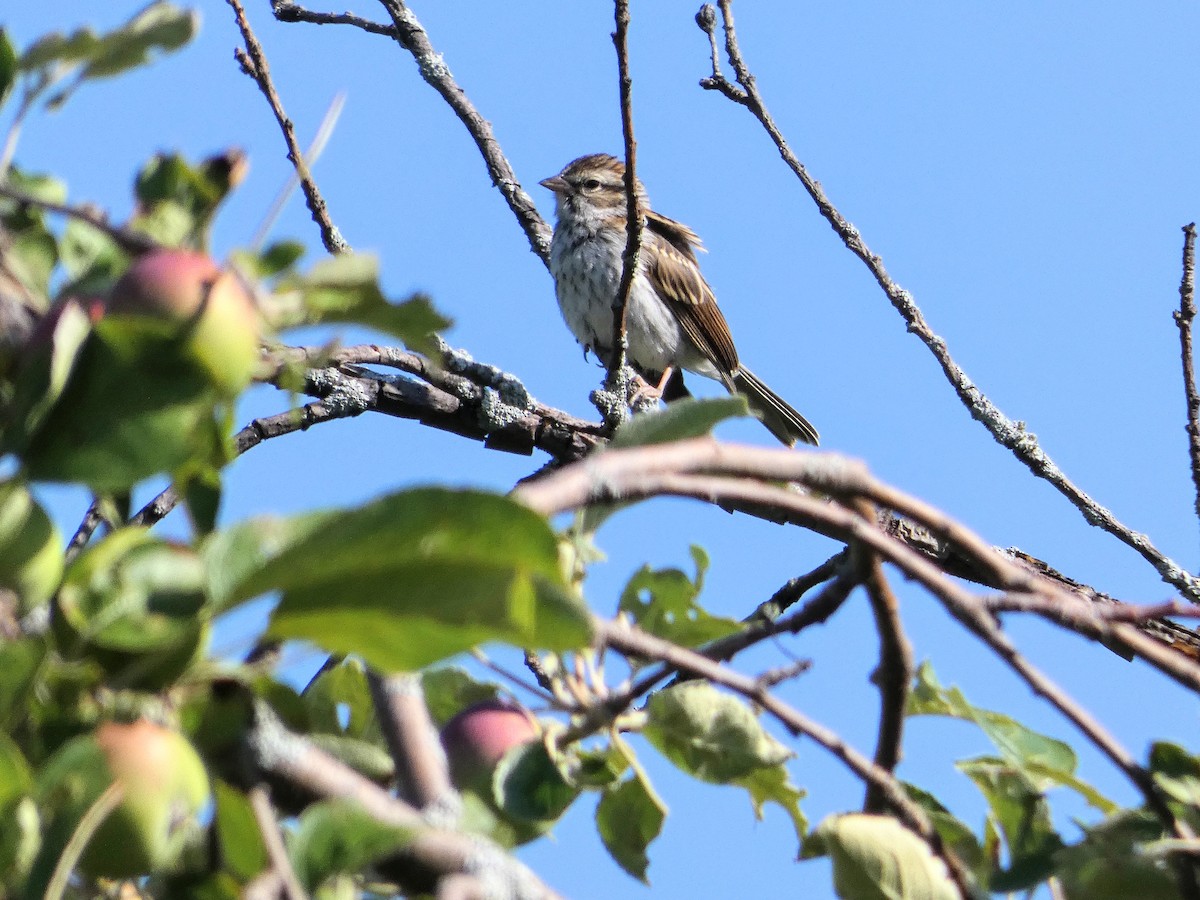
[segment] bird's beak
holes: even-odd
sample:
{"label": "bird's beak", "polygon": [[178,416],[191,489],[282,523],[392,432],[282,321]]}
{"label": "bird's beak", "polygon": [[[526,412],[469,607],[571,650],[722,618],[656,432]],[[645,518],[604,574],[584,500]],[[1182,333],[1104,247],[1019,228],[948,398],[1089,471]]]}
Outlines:
{"label": "bird's beak", "polygon": [[566,193],[569,189],[569,185],[567,181],[559,175],[547,178],[539,182],[539,184],[557,194]]}

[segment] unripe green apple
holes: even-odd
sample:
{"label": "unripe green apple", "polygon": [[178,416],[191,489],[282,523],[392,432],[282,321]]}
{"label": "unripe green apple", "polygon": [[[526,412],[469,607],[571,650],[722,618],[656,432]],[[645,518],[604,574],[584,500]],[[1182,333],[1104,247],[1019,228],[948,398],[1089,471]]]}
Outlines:
{"label": "unripe green apple", "polygon": [[487,701],[471,706],[454,716],[442,729],[441,738],[448,758],[451,780],[458,789],[474,790],[485,797],[491,797],[490,780],[495,766],[510,749],[538,739],[539,731],[536,721],[530,713],[519,706],[498,699]]}
{"label": "unripe green apple", "polygon": [[107,315],[150,318],[178,325],[179,335],[185,342],[185,351],[203,370],[222,394],[235,397],[249,382],[259,361],[260,320],[253,298],[238,275],[232,271],[223,271],[208,256],[188,250],[165,249],[152,251],[136,259],[112,289],[107,304]]}
{"label": "unripe green apple", "polygon": [[81,859],[81,869],[90,876],[127,877],[171,868],[190,834],[196,827],[196,817],[209,798],[209,784],[204,765],[190,743],[181,734],[145,720],[128,724],[105,722],[91,736],[112,780],[121,786],[123,801],[98,828]]}

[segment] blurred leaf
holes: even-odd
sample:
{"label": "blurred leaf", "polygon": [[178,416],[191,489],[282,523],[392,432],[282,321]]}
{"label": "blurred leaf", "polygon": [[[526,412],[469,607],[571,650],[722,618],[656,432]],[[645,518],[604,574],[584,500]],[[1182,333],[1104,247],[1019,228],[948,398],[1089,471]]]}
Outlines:
{"label": "blurred leaf", "polygon": [[315,746],[374,782],[381,785],[389,783],[395,776],[394,762],[388,751],[381,746],[364,740],[339,734],[320,733],[308,733],[308,740]]}
{"label": "blurred leaf", "polygon": [[154,2],[121,27],[106,34],[88,52],[88,62],[82,73],[82,78],[95,78],[112,76],[147,63],[152,50],[160,50],[165,53],[176,50],[187,44],[196,34],[199,24],[199,13],[181,9],[168,2]]}
{"label": "blurred leaf", "polygon": [[59,244],[59,254],[70,281],[64,290],[71,293],[93,296],[104,295],[129,264],[129,257],[106,233],[76,218],[69,218]]}
{"label": "blurred leaf", "polygon": [[397,493],[356,509],[323,515],[323,530],[295,541],[239,587],[234,597],[245,599],[273,589],[283,594],[270,620],[271,637],[308,639],[331,652],[360,653],[368,664],[383,671],[411,671],[487,641],[503,641],[522,647],[562,650],[586,645],[590,635],[587,610],[565,585],[559,566],[554,535],[543,518],[507,498],[483,493],[429,488]]}
{"label": "blurred leaf", "polygon": [[58,260],[58,244],[52,233],[39,226],[34,226],[13,236],[4,250],[4,260],[9,271],[25,287],[37,296],[49,297],[50,279]]}
{"label": "blurred leaf", "polygon": [[703,587],[704,575],[709,563],[707,555],[702,548],[692,545],[691,550],[696,572],[694,581],[678,568],[653,570],[647,565],[633,575],[622,592],[619,608],[645,630],[657,636],[686,647],[692,647],[740,631],[742,624],[734,620],[710,615],[696,600]]}
{"label": "blurred leaf", "polygon": [[189,471],[182,477],[177,476],[175,487],[182,495],[192,523],[198,535],[207,535],[215,529],[222,494],[220,470],[213,466],[191,466],[201,471]]}
{"label": "blurred leaf", "polygon": [[23,484],[15,480],[0,481],[0,588],[8,588],[16,593],[20,601],[18,612],[22,614],[45,603],[57,588],[63,573],[63,547],[60,534],[50,518],[35,501]]}
{"label": "blurred leaf", "polygon": [[305,888],[312,891],[333,875],[340,873],[355,873],[401,849],[409,840],[410,834],[405,830],[381,824],[356,804],[346,801],[333,800],[312,804],[301,815],[289,845],[289,854],[296,874]]}
{"label": "blurred leaf", "polygon": [[1053,825],[1049,808],[1042,793],[1025,778],[1022,772],[1001,759],[982,757],[977,759],[960,761],[955,765],[973,781],[983,794],[1004,838],[1009,857],[1007,867],[994,873],[989,883],[992,891],[1011,891],[1031,888],[1053,873],[1055,853],[1064,845]]}
{"label": "blurred leaf", "polygon": [[99,493],[122,492],[150,475],[179,470],[194,460],[201,466],[221,460],[228,450],[222,443],[223,427],[216,422],[216,396],[208,375],[186,355],[174,324],[145,317],[107,317],[96,323],[92,336],[83,348],[60,399],[21,451],[31,479],[84,482]]}
{"label": "blurred leaf", "polygon": [[597,806],[595,816],[598,833],[613,859],[630,875],[648,885],[646,874],[649,863],[646,848],[660,835],[668,808],[638,777],[633,777],[604,792]]}
{"label": "blurred leaf", "polygon": [[135,191],[138,203],[137,212],[130,225],[166,246],[182,246],[204,248],[212,218],[236,182],[236,169],[245,165],[241,151],[230,150],[193,165],[178,153],[158,153],[145,165],[136,178]]}
{"label": "blurred leaf", "polygon": [[333,734],[362,738],[374,717],[374,708],[362,661],[351,657],[330,668],[326,668],[311,681],[302,694],[313,730]]}
{"label": "blurred leaf", "polygon": [[911,784],[903,783],[904,788],[909,797],[922,807],[944,843],[972,872],[981,884],[986,885],[991,874],[992,867],[989,858],[985,854],[978,839],[969,827],[954,816],[931,794]]}
{"label": "blurred leaf", "polygon": [[683,771],[701,780],[723,784],[739,781],[761,768],[778,766],[795,754],[765,731],[746,703],[738,698],[721,692],[706,682],[684,682],[651,695],[647,705],[648,722],[643,733],[647,740]]}
{"label": "blurred leaf", "polygon": [[334,513],[311,513],[288,519],[270,516],[250,519],[208,536],[201,545],[201,555],[205,563],[209,593],[212,599],[215,613],[224,612],[236,605],[239,599],[249,599],[250,595],[241,598],[236,592],[241,584],[257,572],[268,562],[293,544],[322,530]]}
{"label": "blurred leaf", "polygon": [[242,792],[219,780],[214,780],[215,806],[214,820],[222,858],[227,868],[242,882],[248,881],[268,867],[269,861],[258,823],[249,800]]}
{"label": "blurred leaf", "polygon": [[94,32],[89,28],[81,28],[68,35],[52,33],[39,38],[24,51],[19,60],[20,71],[29,72],[43,68],[53,63],[76,63],[88,58],[94,51],[99,41]]}
{"label": "blurred leaf", "polygon": [[0,727],[11,727],[11,722],[29,713],[29,695],[37,672],[46,654],[46,643],[41,637],[30,637],[0,642],[0,672],[5,673],[0,680]]}
{"label": "blurred leaf", "polygon": [[259,252],[244,250],[234,251],[233,258],[236,263],[248,275],[255,279],[266,279],[286,273],[303,257],[306,248],[301,241],[284,240],[271,244]]}
{"label": "blurred leaf", "polygon": [[1125,810],[1107,819],[1098,825],[1085,829],[1085,837],[1080,843],[1061,849],[1057,855],[1055,872],[1066,900],[1176,900],[1180,896],[1177,882],[1170,867],[1164,860],[1145,853],[1142,849],[1163,835],[1161,822],[1154,815],[1143,810]]}
{"label": "blurred leaf", "polygon": [[576,798],[580,791],[566,782],[555,763],[549,756],[543,743],[532,741],[517,746],[506,752],[497,765],[492,778],[494,798],[497,805],[506,815],[516,820],[541,823],[557,820]]}
{"label": "blurred leaf", "polygon": [[829,855],[833,863],[835,891],[843,900],[959,900],[959,892],[948,876],[943,862],[933,856],[925,842],[890,817],[861,814],[845,814],[826,818],[819,824],[805,844],[804,858]]}
{"label": "blurred leaf", "polygon": [[727,397],[705,398],[685,397],[670,403],[662,409],[634,416],[618,428],[608,445],[613,449],[656,444],[702,436],[709,433],[719,423],[730,418],[750,416],[749,407],[743,397],[732,395]]}
{"label": "blurred leaf", "polygon": [[41,425],[65,389],[90,331],[89,317],[82,304],[73,298],[53,307],[35,331],[28,358],[18,373],[14,391],[10,429],[6,436],[6,449],[21,450]]}
{"label": "blurred leaf", "polygon": [[4,28],[0,28],[0,107],[7,99],[15,82],[18,69],[18,59],[16,51]]}
{"label": "blurred leaf", "polygon": [[202,652],[207,634],[203,565],[191,549],[156,539],[144,529],[130,527],[114,531],[83,552],[68,568],[56,601],[54,623],[61,651],[70,656],[88,654],[96,658],[117,683],[155,688],[174,680]]}
{"label": "blurred leaf", "polygon": [[781,765],[758,768],[734,782],[749,791],[756,819],[761,821],[763,817],[763,807],[768,802],[773,802],[779,805],[790,818],[798,840],[801,843],[807,834],[808,822],[798,803],[806,796],[806,791],[796,787],[791,783],[786,767]]}
{"label": "blurred leaf", "polygon": [[8,735],[0,731],[0,808],[7,806],[10,802],[23,795],[30,793],[33,785],[32,773],[26,760],[20,749]]}
{"label": "blurred leaf", "polygon": [[440,667],[421,672],[421,679],[426,705],[435,724],[440,728],[458,713],[470,706],[497,698],[500,694],[496,685],[477,681],[464,669],[457,667]]}
{"label": "blurred leaf", "polygon": [[1160,741],[1152,744],[1150,753],[1149,766],[1155,782],[1171,799],[1195,807],[1200,807],[1200,761],[1178,745],[1167,742]]}
{"label": "blurred leaf", "polygon": [[567,776],[569,781],[577,787],[585,789],[611,788],[630,767],[629,761],[626,755],[615,747],[609,745],[599,749],[577,748],[569,761]]}
{"label": "blurred leaf", "polygon": [[6,826],[0,830],[0,879],[0,883],[19,884],[24,880],[40,849],[42,836],[42,826],[36,805],[30,797],[26,796],[13,801],[6,806],[0,805],[0,815]]}
{"label": "blurred leaf", "polygon": [[317,323],[355,323],[365,325],[398,338],[411,349],[430,355],[437,350],[432,336],[452,325],[451,321],[437,312],[427,297],[417,294],[398,304],[389,303],[379,287],[377,259],[367,254],[342,254],[316,263],[306,275],[289,277],[280,284],[278,292],[281,296],[290,292],[298,296],[302,309],[283,314],[285,319],[275,323],[279,329]]}
{"label": "blurred leaf", "polygon": [[1091,786],[1076,777],[1077,760],[1074,750],[1066,743],[1032,731],[1006,715],[972,706],[958,688],[942,688],[929,662],[924,662],[919,668],[914,689],[909,696],[907,715],[940,715],[972,722],[979,726],[1000,752],[1007,764],[1018,770],[1036,791],[1044,791],[1053,786],[1063,786],[1075,790],[1091,805],[1107,815],[1118,807]]}

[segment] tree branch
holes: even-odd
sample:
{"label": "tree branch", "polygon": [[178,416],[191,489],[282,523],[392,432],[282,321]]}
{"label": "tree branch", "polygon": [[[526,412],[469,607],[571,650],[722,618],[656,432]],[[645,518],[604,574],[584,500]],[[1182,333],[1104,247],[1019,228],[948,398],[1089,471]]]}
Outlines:
{"label": "tree branch", "polygon": [[909,798],[902,785],[887,771],[876,765],[844,741],[839,735],[807,717],[769,692],[761,682],[732,670],[700,654],[646,633],[625,622],[607,622],[594,617],[593,628],[598,640],[623,653],[656,660],[685,673],[706,679],[736,692],[764,708],[793,734],[807,736],[827,750],[866,783],[876,787],[902,822],[926,842],[934,854],[942,859],[963,897],[972,896],[972,881],[964,866],[943,842],[922,809]]}
{"label": "tree branch", "polygon": [[551,229],[540,216],[530,196],[525,192],[501,149],[490,124],[477,110],[454,78],[442,55],[434,50],[427,33],[403,0],[379,0],[393,20],[393,28],[385,31],[383,27],[351,15],[339,16],[311,12],[287,0],[273,0],[272,6],[276,18],[285,22],[341,23],[354,25],[370,32],[389,36],[412,55],[424,80],[439,93],[467,129],[483,158],[492,182],[502,194],[526,235],[533,252],[548,266]]}
{"label": "tree branch", "polygon": [[313,220],[319,228],[324,246],[330,254],[349,253],[350,247],[330,218],[326,204],[313,178],[304,155],[297,141],[293,124],[286,114],[272,80],[266,56],[247,19],[240,0],[226,0],[233,10],[246,47],[245,51],[236,49],[235,56],[243,71],[256,82],[271,108],[281,130],[288,149],[288,158],[295,170]]}
{"label": "tree branch", "polygon": [[[1068,479],[1038,444],[1037,438],[1022,423],[1011,420],[986,397],[950,355],[945,340],[932,331],[910,293],[899,285],[888,273],[881,258],[870,250],[857,228],[842,215],[793,152],[763,102],[754,79],[739,49],[730,0],[717,0],[723,19],[726,51],[739,87],[730,84],[718,69],[701,81],[701,87],[718,91],[748,109],[765,129],[782,157],[847,248],[864,263],[904,321],[908,332],[916,335],[932,353],[962,403],[1001,445],[1010,450],[1034,475],[1049,482],[1078,509],[1088,523],[1101,528],[1138,552],[1163,578],[1191,600],[1200,604],[1200,580],[1159,550],[1146,535],[1132,530]],[[715,42],[715,15],[702,12],[696,19],[711,41]]]}
{"label": "tree branch", "polygon": [[1189,454],[1192,478],[1196,490],[1195,511],[1200,519],[1200,394],[1197,390],[1194,363],[1192,327],[1196,313],[1195,298],[1195,257],[1196,227],[1194,222],[1184,227],[1183,271],[1180,289],[1180,309],[1173,315],[1180,332],[1182,371],[1185,391],[1187,420],[1186,429],[1189,439]]}
{"label": "tree branch", "polygon": [[292,866],[281,834],[278,820],[265,785],[259,784],[249,790],[249,801],[266,849],[271,868],[278,878],[284,900],[307,900],[307,895],[300,883]]}
{"label": "tree branch", "polygon": [[459,803],[449,779],[447,760],[425,703],[419,676],[406,673],[384,676],[372,671],[368,673],[368,683],[381,729],[395,765],[397,788],[401,798],[420,810],[427,811],[437,805],[447,810],[457,810]]}

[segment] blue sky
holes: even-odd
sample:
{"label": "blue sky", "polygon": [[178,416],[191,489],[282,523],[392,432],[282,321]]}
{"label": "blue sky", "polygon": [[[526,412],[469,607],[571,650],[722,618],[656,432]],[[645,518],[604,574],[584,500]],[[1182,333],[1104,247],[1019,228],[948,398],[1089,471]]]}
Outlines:
{"label": "blue sky", "polygon": [[[767,102],[795,151],[919,305],[977,385],[1012,418],[1023,420],[1075,482],[1190,570],[1200,557],[1187,459],[1176,325],[1182,225],[1198,217],[1196,7],[1186,3],[926,4],[761,2],[737,5],[741,44]],[[999,546],[1014,545],[1119,598],[1149,603],[1172,593],[1133,552],[1090,526],[1049,486],[1036,480],[972,420],[859,262],[842,247],[749,114],[698,85],[709,56],[691,4],[634,4],[631,43],[640,170],[655,208],[694,227],[711,251],[702,261],[746,362],[817,425],[826,449],[864,459],[878,476],[941,507]],[[389,292],[425,291],[457,322],[449,341],[517,374],[541,401],[585,416],[601,371],[584,361],[556,311],[551,281],[496,192],[463,128],[395,44],[348,28],[274,24],[266,2],[250,6],[286,108],[307,141],[334,95],[346,92],[346,109],[316,173],[335,221],[354,248],[378,253]],[[235,144],[250,153],[251,175],[217,221],[216,253],[247,243],[288,171],[281,137],[260,94],[232,61],[238,36],[225,3],[204,0],[202,35],[192,47],[132,76],[86,86],[64,110],[27,124],[17,163],[66,177],[73,198],[128,214],[132,174],[157,149],[199,157]],[[547,217],[553,201],[536,183],[582,152],[620,151],[611,4],[419,3],[413,8]],[[398,420],[368,416],[261,445],[231,469],[225,519],[354,502],[419,482],[443,481],[505,490],[540,464]],[[690,568],[689,544],[702,544],[713,558],[705,595],[713,611],[737,617],[836,549],[824,539],[682,502],[666,501],[632,509],[599,533],[608,561],[595,567],[587,591],[598,610],[614,609],[620,585],[642,563]],[[756,826],[742,794],[697,784],[658,764],[650,771],[672,811],[649,873],[658,896],[833,896],[823,863],[792,864],[794,840],[777,810]],[[1197,751],[1195,699],[1106,651],[1033,622],[1010,620],[1008,629],[1030,657],[1103,717],[1138,757],[1152,738],[1176,739]],[[828,625],[762,651],[752,662],[771,667],[794,655],[814,659],[813,671],[781,689],[786,698],[865,749],[873,744],[875,635],[859,595]],[[1079,745],[1068,726],[947,618],[932,599],[896,579],[915,651],[972,699]],[[585,802],[525,858],[568,896],[642,897],[648,894],[604,857]],[[913,722],[902,776],[934,790],[968,822],[978,827],[983,806],[951,762],[989,749],[967,725]],[[141,4],[44,0],[0,13],[19,46],[53,28],[117,25]],[[812,820],[861,804],[861,789],[816,747],[800,743],[792,778],[811,792],[804,806]],[[1123,802],[1134,793],[1096,753],[1083,750],[1080,774]],[[302,203],[293,200],[274,232],[320,246]],[[45,495],[65,531],[73,530],[87,498],[57,489]],[[245,417],[283,408],[287,398],[265,388],[247,399]],[[722,437],[770,444],[757,424],[724,425]],[[1055,797],[1065,835],[1085,809]],[[251,639],[228,627],[216,645],[234,651]],[[354,11],[382,20],[382,9],[361,1]]]}

